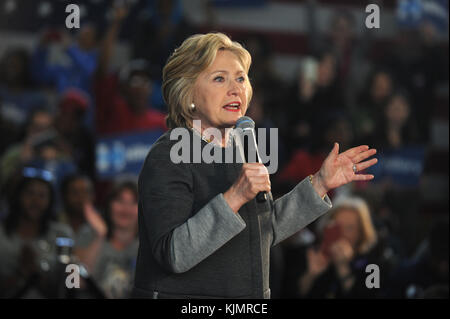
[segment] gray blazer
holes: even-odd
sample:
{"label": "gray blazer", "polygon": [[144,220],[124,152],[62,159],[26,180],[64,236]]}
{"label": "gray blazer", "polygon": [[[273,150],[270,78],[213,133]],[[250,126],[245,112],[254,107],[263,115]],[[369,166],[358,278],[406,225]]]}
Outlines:
{"label": "gray blazer", "polygon": [[[284,240],[316,219],[331,208],[331,202],[327,195],[323,200],[315,191],[308,178],[302,181],[289,193],[274,201],[270,193],[267,202],[261,203],[253,200],[244,205],[238,213],[234,213],[224,199],[223,194],[236,180],[242,167],[240,163],[227,164],[223,163],[185,163],[173,164],[169,157],[170,149],[177,141],[170,141],[170,131],[162,136],[152,147],[145,161],[139,177],[139,236],[140,242],[136,270],[134,296],[153,298],[270,298],[269,279],[269,268],[270,248]],[[191,138],[199,138],[191,132]],[[207,144],[201,140],[202,148]]]}

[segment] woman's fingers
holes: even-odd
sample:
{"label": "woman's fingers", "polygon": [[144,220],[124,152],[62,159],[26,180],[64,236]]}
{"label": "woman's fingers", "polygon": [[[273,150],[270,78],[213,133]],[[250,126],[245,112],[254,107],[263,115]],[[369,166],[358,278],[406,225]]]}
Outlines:
{"label": "woman's fingers", "polygon": [[376,154],[377,150],[375,149],[370,149],[366,151],[363,151],[357,154],[351,158],[353,163],[358,163]]}
{"label": "woman's fingers", "polygon": [[328,158],[334,158],[338,156],[339,152],[339,145],[338,143],[334,143],[333,149],[332,149],[327,157]]}
{"label": "woman's fingers", "polygon": [[258,193],[262,191],[270,192],[271,190],[270,184],[264,183],[261,183],[257,184],[253,184],[254,190],[257,194]]}
{"label": "woman's fingers", "polygon": [[379,161],[375,158],[361,163],[356,164],[357,171],[361,171],[367,168],[372,166],[378,162]]}
{"label": "woman's fingers", "polygon": [[258,176],[269,176],[267,168],[262,164],[256,163],[253,163],[249,164],[244,164],[243,168],[243,172],[247,177]]}
{"label": "woman's fingers", "polygon": [[236,181],[228,191],[224,193],[225,200],[226,200],[234,212],[237,212],[241,206],[254,198],[258,193],[263,191],[270,192],[271,188],[270,178],[267,169],[263,164],[257,163],[244,163],[240,175]]}
{"label": "woman's fingers", "polygon": [[374,178],[374,175],[368,174],[356,174],[355,176],[354,174],[353,180],[356,181],[365,181],[370,180]]}
{"label": "woman's fingers", "polygon": [[340,154],[343,154],[352,159],[358,154],[362,152],[366,151],[370,148],[368,147],[370,146],[365,145],[354,147]]}
{"label": "woman's fingers", "polygon": [[248,169],[250,170],[246,170],[244,173],[247,177],[251,177],[264,176],[268,177],[269,175],[267,171],[263,169]]}
{"label": "woman's fingers", "polygon": [[253,184],[269,184],[270,186],[270,179],[266,176],[253,176],[248,178],[248,181]]}
{"label": "woman's fingers", "polygon": [[245,197],[249,200],[255,196],[259,192],[264,191],[271,192],[271,187],[270,178],[267,169],[263,164],[257,163],[244,163],[242,170],[242,175],[240,181],[241,186],[244,193],[246,193]]}
{"label": "woman's fingers", "polygon": [[261,183],[250,183],[245,189],[245,197],[249,200],[253,199],[259,192],[265,192],[263,191],[270,192],[271,190],[271,188],[269,183],[265,182]]}

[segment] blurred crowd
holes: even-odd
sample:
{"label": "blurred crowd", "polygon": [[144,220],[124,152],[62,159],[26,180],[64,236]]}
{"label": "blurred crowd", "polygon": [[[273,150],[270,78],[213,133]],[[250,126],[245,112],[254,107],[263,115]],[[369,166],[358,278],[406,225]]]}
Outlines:
{"label": "blurred crowd", "polygon": [[[273,298],[448,298],[448,195],[429,206],[423,196],[423,178],[428,170],[446,178],[448,191],[448,167],[441,169],[442,155],[448,160],[448,148],[433,158],[433,120],[440,116],[448,123],[448,40],[438,40],[438,30],[431,19],[425,19],[413,27],[399,28],[389,44],[383,46],[368,31],[357,37],[355,17],[345,9],[335,11],[325,31],[317,27],[317,2],[309,1],[307,47],[300,57],[302,62],[293,81],[284,79],[273,69],[274,50],[264,34],[240,33],[231,36],[249,49],[253,60],[250,73],[254,94],[248,113],[259,129],[279,128],[279,168],[271,178],[274,197],[279,197],[308,175],[317,171],[335,142],[339,142],[341,152],[360,143],[378,149],[379,164],[370,172],[376,175],[375,181],[354,183],[332,191],[333,211],[272,249],[271,285]],[[164,132],[166,108],[160,92],[162,68],[173,49],[191,34],[222,30],[208,20],[211,25],[199,27],[186,22],[180,1],[151,1],[132,22],[134,33],[125,39],[121,34],[133,8],[117,4],[112,7],[108,25],[102,30],[93,23],[83,23],[77,33],[71,33],[63,27],[42,30],[35,48],[9,47],[0,58],[0,183],[0,298],[128,298],[133,283],[138,244],[137,176],[119,175],[113,178],[99,178],[97,171],[96,143],[100,138],[151,130]],[[67,264],[80,265],[81,289],[66,289]],[[367,288],[367,265],[376,265],[380,271],[374,280],[380,288]],[[112,64],[120,43],[131,53],[117,68]],[[438,185],[427,184],[428,192],[439,192]]]}

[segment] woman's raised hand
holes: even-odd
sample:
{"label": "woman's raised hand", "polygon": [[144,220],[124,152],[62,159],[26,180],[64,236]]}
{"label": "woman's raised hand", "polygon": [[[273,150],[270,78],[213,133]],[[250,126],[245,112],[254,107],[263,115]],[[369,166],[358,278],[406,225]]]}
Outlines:
{"label": "woman's raised hand", "polygon": [[320,196],[324,196],[328,191],[353,181],[362,181],[374,179],[374,176],[370,174],[359,174],[357,173],[377,163],[377,159],[376,158],[365,161],[364,160],[376,154],[376,149],[370,149],[367,145],[357,146],[339,154],[339,144],[335,143],[334,147],[323,163],[321,169],[313,176],[313,185]]}
{"label": "woman's raised hand", "polygon": [[84,204],[84,215],[87,221],[95,231],[96,232],[98,236],[102,237],[106,236],[107,232],[107,226],[103,219],[100,215],[95,209],[91,202],[90,204],[90,202]]}

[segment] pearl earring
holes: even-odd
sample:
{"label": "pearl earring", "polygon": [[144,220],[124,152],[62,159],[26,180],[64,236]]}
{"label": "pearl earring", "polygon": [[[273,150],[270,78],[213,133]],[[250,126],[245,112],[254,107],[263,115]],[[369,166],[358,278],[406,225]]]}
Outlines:
{"label": "pearl earring", "polygon": [[194,103],[190,103],[192,104],[190,105],[193,111],[195,108],[195,104]]}

